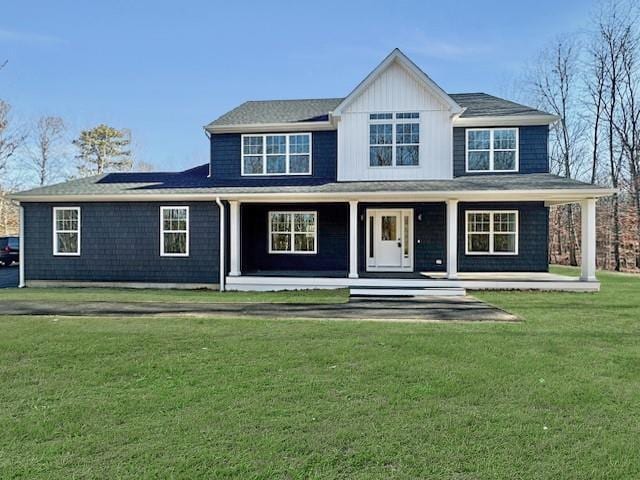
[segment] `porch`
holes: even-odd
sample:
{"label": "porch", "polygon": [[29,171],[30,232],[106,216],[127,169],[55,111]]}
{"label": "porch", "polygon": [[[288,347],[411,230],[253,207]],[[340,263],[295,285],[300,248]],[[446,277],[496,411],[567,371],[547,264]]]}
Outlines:
{"label": "porch", "polygon": [[[406,202],[384,202],[368,200],[345,200],[333,198],[325,201],[317,199],[313,202],[258,202],[229,200],[228,205],[228,242],[221,246],[221,265],[225,264],[226,254],[223,247],[228,245],[228,274],[220,278],[226,290],[289,290],[319,288],[470,289],[598,291],[599,285],[595,277],[595,198],[577,199],[582,207],[582,236],[583,252],[580,278],[568,277],[547,272],[548,255],[547,250],[548,207],[552,202],[528,200],[506,202],[501,200],[477,202],[454,199]],[[476,254],[468,251],[467,212],[512,211],[515,225],[513,252],[493,252],[493,238],[490,252]],[[305,218],[313,212],[313,239],[306,247],[312,251],[275,251],[271,215],[277,215],[291,222],[289,238],[279,232],[277,240],[284,236],[286,245],[293,245],[297,234],[293,222],[299,216]],[[389,268],[377,268],[384,236],[388,239],[385,262],[397,257],[397,262]]]}
{"label": "porch", "polygon": [[267,275],[251,273],[241,276],[227,276],[226,283],[227,290],[244,291],[266,291],[312,289],[354,288],[359,289],[391,288],[400,290],[462,288],[468,290],[526,290],[592,292],[598,291],[600,287],[599,281],[586,281],[579,278],[545,272],[459,272],[456,279],[449,279],[446,272],[373,272],[363,274],[357,278],[326,276],[312,272],[282,271],[271,272]]}

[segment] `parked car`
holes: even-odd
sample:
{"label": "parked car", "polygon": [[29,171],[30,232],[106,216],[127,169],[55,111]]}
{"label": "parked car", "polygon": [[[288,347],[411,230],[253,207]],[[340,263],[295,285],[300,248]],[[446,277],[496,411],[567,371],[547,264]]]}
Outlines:
{"label": "parked car", "polygon": [[19,237],[11,236],[6,237],[0,237],[0,265],[4,266],[8,266],[15,262],[19,262],[19,252],[20,250]]}

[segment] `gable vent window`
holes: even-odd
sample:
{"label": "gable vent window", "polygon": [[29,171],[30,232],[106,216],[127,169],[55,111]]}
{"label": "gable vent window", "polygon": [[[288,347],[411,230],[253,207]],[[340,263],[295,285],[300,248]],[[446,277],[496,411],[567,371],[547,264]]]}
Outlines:
{"label": "gable vent window", "polygon": [[300,134],[258,135],[242,135],[242,176],[270,175],[311,175],[311,133],[302,133]]}
{"label": "gable vent window", "polygon": [[467,172],[514,172],[518,170],[518,128],[501,129],[495,128],[493,129],[467,129],[466,134],[466,144],[467,148],[466,157],[466,166]]}
{"label": "gable vent window", "polygon": [[369,124],[370,166],[374,167],[415,166],[419,165],[420,124],[419,123],[419,112],[403,112],[399,113],[375,113],[369,115]]}

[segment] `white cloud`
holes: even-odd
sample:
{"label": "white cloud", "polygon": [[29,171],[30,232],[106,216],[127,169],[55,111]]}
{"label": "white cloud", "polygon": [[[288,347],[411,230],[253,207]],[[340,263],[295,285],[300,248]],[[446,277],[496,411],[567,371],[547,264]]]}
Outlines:
{"label": "white cloud", "polygon": [[37,44],[55,44],[63,42],[61,38],[49,35],[28,32],[24,32],[6,29],[0,27],[0,42],[13,42]]}

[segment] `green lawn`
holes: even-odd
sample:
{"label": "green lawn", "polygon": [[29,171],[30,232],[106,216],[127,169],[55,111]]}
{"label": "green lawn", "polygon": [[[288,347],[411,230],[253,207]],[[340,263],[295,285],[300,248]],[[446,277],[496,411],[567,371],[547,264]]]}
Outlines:
{"label": "green lawn", "polygon": [[601,274],[601,294],[514,292],[485,292],[478,296],[522,316],[523,323],[387,324],[368,322],[281,321],[186,318],[0,318],[0,478],[52,479],[57,478],[292,478],[601,479],[640,479],[640,279],[627,275]]}
{"label": "green lawn", "polygon": [[224,292],[205,290],[140,289],[122,288],[75,288],[58,287],[54,288],[27,288],[23,289],[13,288],[0,290],[0,303],[19,300],[42,301],[74,301],[81,302],[85,301],[134,302],[196,303],[258,303],[262,302],[275,303],[344,303],[348,301],[349,294],[348,289],[281,292]]}

